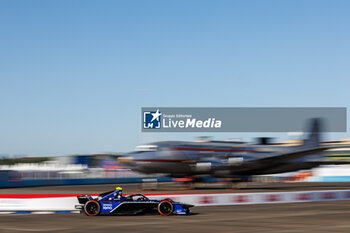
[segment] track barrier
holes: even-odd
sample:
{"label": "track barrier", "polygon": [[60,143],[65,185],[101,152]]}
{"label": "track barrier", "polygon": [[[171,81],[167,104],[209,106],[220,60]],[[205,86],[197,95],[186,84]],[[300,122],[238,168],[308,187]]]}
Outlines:
{"label": "track barrier", "polygon": [[[170,198],[176,201],[188,203],[197,206],[235,205],[262,204],[287,203],[317,202],[320,201],[333,201],[350,200],[350,190],[328,190],[326,191],[310,191],[288,192],[274,192],[252,193],[218,193],[190,194],[186,193],[182,194],[147,194],[145,195],[151,199],[161,199]],[[21,194],[17,195],[0,195],[0,213],[59,213],[61,212],[66,213],[77,212],[74,208],[75,205],[79,204],[77,198],[80,194],[35,194],[31,195],[25,194]],[[93,196],[98,196],[95,194],[89,194]]]}

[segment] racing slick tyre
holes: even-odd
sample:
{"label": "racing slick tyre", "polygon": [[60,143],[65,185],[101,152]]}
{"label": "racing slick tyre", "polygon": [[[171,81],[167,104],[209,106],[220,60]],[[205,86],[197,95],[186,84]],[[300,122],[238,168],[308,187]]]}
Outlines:
{"label": "racing slick tyre", "polygon": [[171,202],[171,201],[164,199],[166,200],[161,201],[158,205],[158,210],[159,214],[164,215],[162,216],[167,216],[173,213],[174,209],[174,205]]}
{"label": "racing slick tyre", "polygon": [[84,213],[88,216],[95,216],[99,214],[101,210],[101,206],[100,206],[99,202],[98,202],[95,200],[91,200],[87,202],[86,203],[84,206]]}
{"label": "racing slick tyre", "polygon": [[162,200],[164,200],[171,201],[169,202],[173,201],[173,200],[169,198],[166,198]]}

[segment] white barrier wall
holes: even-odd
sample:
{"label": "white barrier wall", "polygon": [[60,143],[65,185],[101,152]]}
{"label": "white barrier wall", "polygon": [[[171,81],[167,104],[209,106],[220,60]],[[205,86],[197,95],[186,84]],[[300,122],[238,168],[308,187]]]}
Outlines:
{"label": "white barrier wall", "polygon": [[[231,205],[258,204],[289,203],[307,202],[326,201],[331,201],[350,200],[350,190],[333,190],[331,191],[313,191],[291,192],[250,193],[226,194],[154,194],[146,195],[151,199],[161,199],[170,198],[176,201],[188,203],[197,206]],[[11,195],[0,195],[0,212],[26,211],[35,212],[60,211],[75,211],[74,206],[79,204],[76,195],[66,196],[68,195],[56,195],[53,197],[40,195],[30,195],[31,197],[26,196],[22,198],[21,195],[15,195],[15,197],[11,197]]]}
{"label": "white barrier wall", "polygon": [[[350,200],[350,190],[341,190],[337,191],[313,191],[291,192],[282,192],[260,193],[251,193],[229,194],[211,194],[171,195],[166,196],[176,201],[178,201],[193,204],[197,206],[225,205],[259,204],[287,203],[309,202],[324,201],[331,201]],[[152,198],[160,199],[164,198],[164,195],[157,196],[156,195],[149,197]]]}
{"label": "white barrier wall", "polygon": [[72,197],[40,198],[0,198],[0,211],[70,211],[75,210],[73,205],[79,204],[76,197]]}

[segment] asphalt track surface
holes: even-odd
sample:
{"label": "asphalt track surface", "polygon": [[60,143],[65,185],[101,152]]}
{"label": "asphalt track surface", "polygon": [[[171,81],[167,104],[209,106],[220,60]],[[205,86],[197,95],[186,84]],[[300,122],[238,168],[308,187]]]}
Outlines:
{"label": "asphalt track surface", "polygon": [[[164,216],[154,215],[132,216],[107,216],[89,217],[78,214],[0,214],[0,232],[63,232],[67,233],[74,232],[160,232],[266,232],[350,232],[350,201],[334,201],[328,202],[252,205],[197,207],[192,208],[194,214],[189,216]],[[339,190],[350,189],[350,183],[320,183],[306,182],[304,183],[249,183],[247,187],[239,190],[226,189],[214,187],[191,190],[174,189],[173,184],[163,184],[159,186],[159,190],[140,191],[140,184],[131,184],[121,185],[126,193],[142,192],[147,193],[232,193],[301,191],[310,190]],[[79,186],[55,186],[20,188],[0,189],[0,194],[66,194],[89,193],[99,193],[114,189],[116,185],[83,185]]]}
{"label": "asphalt track surface", "polygon": [[119,184],[87,185],[65,186],[48,186],[38,187],[16,188],[0,189],[0,194],[85,194],[83,193],[91,194],[102,193],[113,189],[117,186],[123,187],[124,193],[134,193],[141,192],[146,194],[155,193],[242,193],[265,192],[282,192],[305,191],[328,190],[350,190],[350,182],[299,182],[301,183],[293,182],[291,183],[248,183],[246,187],[239,189],[235,189],[219,188],[214,185],[209,185],[205,188],[193,189],[189,190],[178,188],[178,185],[166,183],[159,185],[157,190],[142,190],[141,184]]}
{"label": "asphalt track surface", "polygon": [[106,232],[147,232],[151,233],[158,232],[184,232],[182,233],[205,232],[267,232],[271,233],[278,232],[286,232],[290,233],[299,232],[350,232],[350,201],[338,201],[334,202],[325,202],[282,204],[248,205],[234,206],[192,207],[194,214],[187,216],[168,216],[152,215],[130,216],[104,216],[90,217],[79,214],[48,214],[42,215],[34,214],[0,215],[0,232],[8,233],[19,232],[58,232],[62,233],[85,232],[101,233]]}

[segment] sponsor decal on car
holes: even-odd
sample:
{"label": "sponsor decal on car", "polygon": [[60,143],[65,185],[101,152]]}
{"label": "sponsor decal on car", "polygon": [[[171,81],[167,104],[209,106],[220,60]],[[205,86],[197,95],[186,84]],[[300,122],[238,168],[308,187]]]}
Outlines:
{"label": "sponsor decal on car", "polygon": [[112,210],[112,204],[104,204],[103,207],[103,209],[108,210]]}

